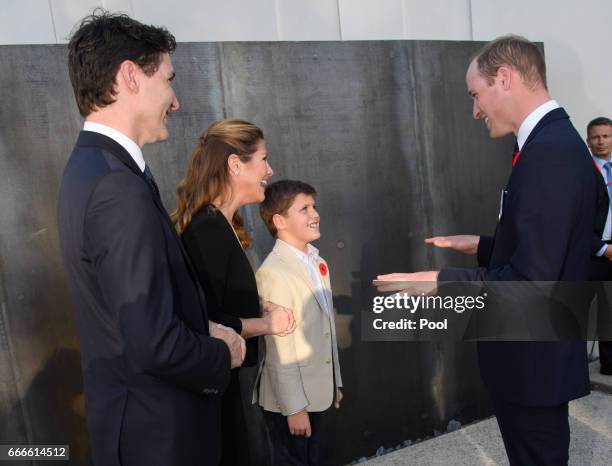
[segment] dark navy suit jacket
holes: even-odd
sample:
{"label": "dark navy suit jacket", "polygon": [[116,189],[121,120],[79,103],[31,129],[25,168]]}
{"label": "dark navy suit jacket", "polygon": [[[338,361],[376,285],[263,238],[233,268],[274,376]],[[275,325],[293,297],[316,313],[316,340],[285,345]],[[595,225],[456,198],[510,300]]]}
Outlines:
{"label": "dark navy suit jacket", "polygon": [[62,257],[79,329],[88,426],[94,463],[98,466],[211,465],[218,463],[220,443],[219,396],[228,384],[230,375],[230,354],[224,342],[210,337],[204,297],[162,203],[127,151],[112,139],[100,134],[82,131],[64,171],[59,198],[59,227]]}
{"label": "dark navy suit jacket", "polygon": [[[593,164],[588,149],[574,128],[564,110],[559,107],[545,115],[534,128],[524,145],[507,185],[503,213],[493,237],[481,237],[478,249],[479,268],[468,269],[450,268],[441,270],[438,281],[580,281],[589,279],[590,265],[594,237],[601,226],[597,219],[603,209],[607,209],[607,203],[601,190],[600,176]],[[588,394],[590,389],[589,385],[586,346],[584,341],[564,341],[560,342],[479,342],[478,347],[480,369],[485,384],[493,395],[509,402],[527,406],[554,406]]]}

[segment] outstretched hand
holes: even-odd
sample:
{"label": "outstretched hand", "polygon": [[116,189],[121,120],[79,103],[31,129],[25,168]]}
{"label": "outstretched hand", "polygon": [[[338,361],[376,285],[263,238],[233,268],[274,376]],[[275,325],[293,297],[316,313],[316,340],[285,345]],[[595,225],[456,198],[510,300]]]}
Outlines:
{"label": "outstretched hand", "polygon": [[480,237],[476,235],[456,235],[452,236],[439,236],[427,238],[423,241],[428,244],[432,244],[437,247],[444,248],[449,248],[463,253],[472,255],[477,253]]}
{"label": "outstretched hand", "polygon": [[431,294],[435,292],[437,288],[438,271],[424,271],[426,272],[404,273],[394,273],[382,275],[378,275],[376,280],[372,282],[377,288],[378,292],[400,292],[410,294]]}

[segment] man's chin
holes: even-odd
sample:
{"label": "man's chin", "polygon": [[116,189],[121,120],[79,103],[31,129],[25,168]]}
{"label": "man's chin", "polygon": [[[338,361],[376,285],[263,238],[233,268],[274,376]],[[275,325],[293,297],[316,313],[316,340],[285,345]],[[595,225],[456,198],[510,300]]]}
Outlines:
{"label": "man's chin", "polygon": [[148,144],[152,144],[162,142],[167,140],[170,134],[166,131],[151,137],[147,140],[144,143],[144,145]]}
{"label": "man's chin", "polygon": [[491,139],[495,139],[502,138],[511,133],[511,131],[503,131],[496,128],[490,128],[489,131],[489,135]]}

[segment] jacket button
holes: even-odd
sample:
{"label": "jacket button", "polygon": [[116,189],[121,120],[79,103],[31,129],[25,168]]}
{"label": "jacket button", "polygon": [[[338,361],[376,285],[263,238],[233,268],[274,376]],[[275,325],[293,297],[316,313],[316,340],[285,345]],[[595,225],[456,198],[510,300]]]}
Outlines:
{"label": "jacket button", "polygon": [[330,358],[329,360],[328,358],[325,362],[327,363],[325,364],[330,364],[331,362]]}
{"label": "jacket button", "polygon": [[328,338],[329,338],[330,334],[329,333],[325,333],[325,337]]}

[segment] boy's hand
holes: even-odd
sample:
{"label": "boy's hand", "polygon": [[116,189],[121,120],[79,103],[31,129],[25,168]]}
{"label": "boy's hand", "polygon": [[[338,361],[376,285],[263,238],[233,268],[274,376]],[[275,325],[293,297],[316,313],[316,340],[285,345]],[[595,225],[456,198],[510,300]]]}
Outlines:
{"label": "boy's hand", "polygon": [[268,331],[267,334],[273,334],[281,336],[285,336],[292,333],[294,331],[296,324],[292,311],[282,306],[266,301],[263,306],[264,314],[268,327]]}
{"label": "boy's hand", "polygon": [[308,414],[306,410],[303,410],[299,412],[292,415],[287,416],[287,420],[290,433],[293,435],[302,435],[307,438],[311,438],[311,427]]}
{"label": "boy's hand", "polygon": [[335,408],[338,409],[340,408],[340,404],[343,398],[343,393],[341,389],[342,388],[337,388],[337,391],[336,400],[334,404]]}

